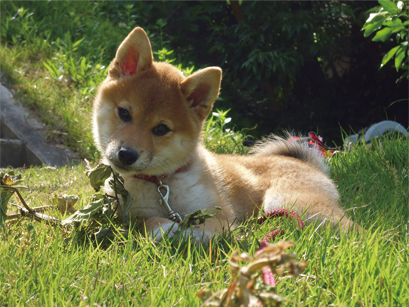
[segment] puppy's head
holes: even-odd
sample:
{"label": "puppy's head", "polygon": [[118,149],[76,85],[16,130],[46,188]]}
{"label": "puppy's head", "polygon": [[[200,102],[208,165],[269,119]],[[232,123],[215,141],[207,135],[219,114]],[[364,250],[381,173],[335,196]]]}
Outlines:
{"label": "puppy's head", "polygon": [[173,172],[188,162],[191,154],[198,141],[203,122],[209,114],[219,93],[221,78],[221,69],[217,67],[210,67],[199,71],[186,78],[181,71],[169,64],[153,61],[151,46],[146,34],[139,26],[131,32],[118,48],[115,59],[111,62],[107,78],[100,86],[94,103],[93,128],[95,142],[103,157],[105,162],[109,162],[114,169],[122,174],[139,173],[150,175],[159,175]]}

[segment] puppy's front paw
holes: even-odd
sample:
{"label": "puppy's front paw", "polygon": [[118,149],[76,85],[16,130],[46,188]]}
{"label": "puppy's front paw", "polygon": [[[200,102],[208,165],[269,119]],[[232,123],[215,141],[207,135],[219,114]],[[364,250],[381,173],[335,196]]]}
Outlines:
{"label": "puppy's front paw", "polygon": [[209,241],[215,233],[208,231],[200,227],[198,227],[192,226],[192,227],[182,230],[178,230],[180,231],[180,235],[183,236],[186,240],[189,236],[194,240],[196,245],[198,245],[201,243],[205,243]]}
{"label": "puppy's front paw", "polygon": [[189,227],[186,229],[180,229],[177,223],[164,218],[156,217],[148,219],[145,223],[146,231],[148,233],[148,237],[158,242],[162,240],[165,234],[170,238],[177,234],[179,236],[187,240],[190,235],[197,245],[208,242],[214,234],[214,231],[207,230],[204,225],[194,226]]}
{"label": "puppy's front paw", "polygon": [[163,235],[166,234],[170,237],[171,237],[177,232],[178,226],[175,222],[163,218],[155,217],[156,218],[151,218],[146,221],[145,224],[146,230],[148,233],[148,237],[156,241],[157,242],[161,241],[163,239]]}

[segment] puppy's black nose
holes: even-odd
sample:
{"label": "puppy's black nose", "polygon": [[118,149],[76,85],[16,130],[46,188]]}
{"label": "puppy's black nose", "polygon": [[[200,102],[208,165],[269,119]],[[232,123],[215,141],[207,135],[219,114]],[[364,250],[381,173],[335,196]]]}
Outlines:
{"label": "puppy's black nose", "polygon": [[119,161],[125,165],[132,165],[138,158],[138,153],[135,151],[131,149],[125,147],[121,147],[117,154]]}

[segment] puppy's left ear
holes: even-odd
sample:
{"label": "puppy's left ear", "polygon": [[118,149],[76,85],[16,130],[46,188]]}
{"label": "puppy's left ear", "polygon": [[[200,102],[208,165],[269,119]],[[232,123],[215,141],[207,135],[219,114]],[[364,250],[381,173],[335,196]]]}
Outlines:
{"label": "puppy's left ear", "polygon": [[183,94],[186,98],[190,107],[196,110],[200,118],[204,120],[208,116],[212,109],[213,104],[218,97],[221,83],[222,74],[222,70],[218,67],[209,67],[198,71],[185,79],[181,84],[181,90]]}
{"label": "puppy's left ear", "polygon": [[137,73],[148,69],[151,67],[153,60],[152,52],[150,42],[148,37],[143,28],[137,27],[132,31],[131,31],[118,48],[115,58],[111,63],[109,73],[112,77],[117,78],[129,77]]}

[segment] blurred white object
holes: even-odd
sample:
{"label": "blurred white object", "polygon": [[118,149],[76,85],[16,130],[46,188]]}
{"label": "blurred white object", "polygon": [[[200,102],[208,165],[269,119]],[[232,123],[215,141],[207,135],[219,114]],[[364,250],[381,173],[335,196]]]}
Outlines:
{"label": "blurred white object", "polygon": [[345,139],[345,144],[353,143],[356,144],[361,138],[367,143],[379,136],[382,136],[385,132],[392,133],[402,133],[407,138],[408,132],[403,126],[398,123],[394,121],[388,121],[384,121],[374,124],[368,128],[365,133],[365,129],[361,130],[358,134],[352,135]]}

